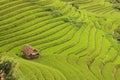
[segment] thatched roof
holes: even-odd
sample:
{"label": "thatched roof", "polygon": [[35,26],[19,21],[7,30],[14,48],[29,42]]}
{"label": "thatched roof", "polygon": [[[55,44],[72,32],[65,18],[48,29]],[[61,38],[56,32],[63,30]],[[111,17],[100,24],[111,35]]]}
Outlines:
{"label": "thatched roof", "polygon": [[32,47],[33,46],[27,45],[23,47],[22,51],[27,59],[30,59],[35,58],[39,56],[39,51]]}

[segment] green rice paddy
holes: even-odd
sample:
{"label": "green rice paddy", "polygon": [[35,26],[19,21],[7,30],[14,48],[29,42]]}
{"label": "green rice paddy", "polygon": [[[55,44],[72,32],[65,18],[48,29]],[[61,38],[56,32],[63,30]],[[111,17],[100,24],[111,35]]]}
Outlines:
{"label": "green rice paddy", "polygon": [[[0,0],[0,61],[7,61],[5,60],[11,61],[13,65],[11,71],[14,78],[15,76],[15,80],[120,80],[120,42],[113,38],[114,30],[120,26],[120,12],[112,7],[113,4],[103,0]],[[29,60],[25,59],[21,50],[27,43],[40,51],[40,57],[35,59]]]}

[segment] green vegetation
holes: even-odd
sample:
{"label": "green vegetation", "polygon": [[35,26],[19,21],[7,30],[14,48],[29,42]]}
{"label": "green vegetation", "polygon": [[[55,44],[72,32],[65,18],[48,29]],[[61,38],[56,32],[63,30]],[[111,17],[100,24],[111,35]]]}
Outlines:
{"label": "green vegetation", "polygon": [[[5,79],[8,80],[15,80],[15,79],[12,75],[12,70],[11,72],[12,67],[12,63],[9,61],[4,61],[0,63],[0,70],[5,72]],[[2,74],[2,73],[1,72],[1,74]]]}
{"label": "green vegetation", "polygon": [[108,0],[109,2],[113,4],[113,8],[120,10],[120,0]]}
{"label": "green vegetation", "polygon": [[120,27],[118,27],[114,32],[114,38],[119,41],[120,41]]}
{"label": "green vegetation", "polygon": [[[105,0],[0,0],[0,63],[0,69],[7,69],[6,75],[6,80],[64,80],[120,80],[120,46],[119,42],[120,38],[120,28],[119,30],[120,22],[120,12],[113,8],[113,4],[108,2]],[[24,45],[28,44],[40,51],[40,55],[37,59],[28,60],[23,57],[23,53],[21,51]],[[10,64],[9,67],[3,65],[6,63]]]}

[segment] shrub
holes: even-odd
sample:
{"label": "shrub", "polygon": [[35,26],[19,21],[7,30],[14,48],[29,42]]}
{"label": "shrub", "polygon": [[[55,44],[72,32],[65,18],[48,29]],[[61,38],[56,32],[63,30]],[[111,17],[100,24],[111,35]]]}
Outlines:
{"label": "shrub", "polygon": [[120,10],[120,0],[105,0],[108,1],[114,5],[112,6],[115,10],[116,9]]}
{"label": "shrub", "polygon": [[116,9],[120,10],[120,3],[117,3],[113,5],[113,8]]}
{"label": "shrub", "polygon": [[78,22],[77,17],[67,17],[69,18],[65,18],[64,21],[65,22],[69,22],[76,26],[78,28],[79,28],[86,22],[79,21]]}
{"label": "shrub", "polygon": [[120,25],[114,32],[114,36],[113,36],[116,40],[120,42]]}
{"label": "shrub", "polygon": [[0,63],[0,70],[3,70],[5,73],[5,79],[8,80],[15,80],[12,75],[12,63],[9,61],[2,61],[4,62]]}

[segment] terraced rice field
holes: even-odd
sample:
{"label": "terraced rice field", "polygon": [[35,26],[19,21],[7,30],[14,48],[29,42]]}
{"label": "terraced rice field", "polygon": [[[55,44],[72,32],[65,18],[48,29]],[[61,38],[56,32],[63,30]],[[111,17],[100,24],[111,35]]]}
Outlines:
{"label": "terraced rice field", "polygon": [[[14,78],[15,76],[15,80],[120,80],[120,45],[113,37],[114,31],[120,24],[120,12],[112,8],[112,4],[103,0],[0,0],[0,61],[7,61],[5,60],[11,61],[13,65],[11,70]],[[28,60],[23,57],[21,50],[26,43],[34,47],[40,51],[40,57],[32,60]]]}

